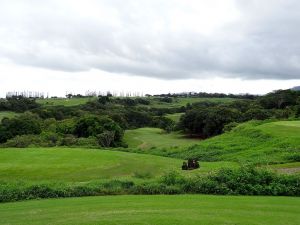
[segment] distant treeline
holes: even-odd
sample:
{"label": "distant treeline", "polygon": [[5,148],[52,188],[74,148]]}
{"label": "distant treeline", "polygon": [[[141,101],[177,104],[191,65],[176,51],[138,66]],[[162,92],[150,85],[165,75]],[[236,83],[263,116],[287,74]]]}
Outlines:
{"label": "distant treeline", "polygon": [[[173,93],[153,95],[153,96],[158,97],[178,97],[185,98],[190,97],[209,98],[227,98],[246,99],[255,99],[259,97],[259,95],[243,94],[232,94],[216,93],[194,92],[187,92],[183,93]],[[152,96],[150,95],[145,95],[148,96]]]}

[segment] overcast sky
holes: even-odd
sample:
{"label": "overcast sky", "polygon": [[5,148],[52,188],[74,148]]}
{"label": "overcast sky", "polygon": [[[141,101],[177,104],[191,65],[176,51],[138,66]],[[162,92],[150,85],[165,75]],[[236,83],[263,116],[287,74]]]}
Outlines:
{"label": "overcast sky", "polygon": [[7,91],[20,91],[24,90],[48,92],[52,95],[63,95],[67,92],[83,93],[87,90],[108,91],[127,91],[149,93],[196,91],[236,93],[255,93],[262,94],[277,89],[282,89],[300,85],[300,0],[294,0],[125,0],[0,0],[0,96],[4,96]]}

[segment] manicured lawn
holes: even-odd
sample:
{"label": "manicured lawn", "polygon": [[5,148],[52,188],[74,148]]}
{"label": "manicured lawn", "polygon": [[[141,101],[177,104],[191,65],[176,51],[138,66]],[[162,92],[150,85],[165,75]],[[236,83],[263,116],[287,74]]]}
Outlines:
{"label": "manicured lawn", "polygon": [[184,173],[186,175],[192,175],[196,173],[207,173],[225,167],[233,167],[238,165],[231,162],[200,162],[201,168],[193,171],[181,171],[182,160],[158,156],[114,151],[104,150],[96,150],[73,148],[31,148],[19,149],[9,148],[7,149],[0,149],[0,181],[14,182],[19,180],[36,182],[45,181],[76,182],[81,182],[102,179],[110,179],[126,177],[134,177],[147,174],[149,176],[154,178],[170,171],[176,171]]}
{"label": "manicured lawn", "polygon": [[95,150],[71,148],[36,148],[16,149],[10,148],[8,149],[0,149],[0,181],[14,181],[18,180],[33,181],[62,181],[69,182],[88,181],[98,179],[103,179],[123,177],[133,176],[137,173],[148,173],[153,176],[157,176],[171,170],[180,170],[182,162],[182,160],[156,156],[105,150]]}
{"label": "manicured lawn", "polygon": [[235,196],[216,196],[194,195],[177,195],[173,196],[114,196],[92,197],[62,199],[40,200],[12,203],[8,203],[0,204],[0,216],[2,225],[40,225],[44,224],[59,225],[89,224],[122,225],[173,225],[190,224],[213,225],[298,225],[300,220],[300,198],[284,197],[257,197]]}

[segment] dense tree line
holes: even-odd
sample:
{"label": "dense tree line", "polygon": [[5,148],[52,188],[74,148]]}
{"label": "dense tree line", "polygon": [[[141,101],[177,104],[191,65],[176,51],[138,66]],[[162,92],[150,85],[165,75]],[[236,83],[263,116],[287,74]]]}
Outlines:
{"label": "dense tree line", "polygon": [[0,99],[0,111],[7,111],[20,112],[24,112],[28,110],[34,109],[39,107],[41,106],[37,103],[36,102],[34,98],[28,98],[21,96],[14,96],[4,99]]}
{"label": "dense tree line", "polygon": [[[5,110],[21,111],[26,110],[29,111],[13,118],[4,118],[0,124],[0,142],[6,146],[19,147],[26,147],[30,145],[47,146],[65,145],[66,146],[76,146],[80,145],[109,147],[126,146],[122,139],[124,134],[124,129],[132,129],[142,127],[158,127],[164,129],[168,132],[172,131],[175,126],[174,122],[162,115],[171,112],[167,110],[159,111],[140,105],[148,105],[148,99],[137,98],[133,99],[129,98],[113,98],[106,96],[99,96],[96,100],[90,101],[83,105],[67,107],[65,106],[41,106],[35,103],[35,99],[29,99],[22,97],[10,98],[4,101],[5,106]],[[22,110],[18,109],[22,106]]]}
{"label": "dense tree line", "polygon": [[[182,93],[173,93],[153,95],[155,97],[168,98],[172,97],[179,98],[177,97],[185,98],[189,97],[202,98],[226,98],[245,99],[251,99],[251,100],[255,99],[259,97],[258,95],[244,94],[231,94],[217,93],[195,92],[186,92]],[[152,95],[146,95],[150,97]]]}
{"label": "dense tree line", "polygon": [[233,124],[250,120],[263,120],[272,118],[281,119],[287,119],[291,117],[299,117],[300,113],[300,92],[289,90],[279,90],[260,97],[254,100],[240,100],[225,104],[223,103],[214,103],[204,102],[194,104],[189,106],[185,114],[181,117],[179,127],[181,129],[188,134],[199,136],[205,138],[221,134],[224,130],[229,128]]}

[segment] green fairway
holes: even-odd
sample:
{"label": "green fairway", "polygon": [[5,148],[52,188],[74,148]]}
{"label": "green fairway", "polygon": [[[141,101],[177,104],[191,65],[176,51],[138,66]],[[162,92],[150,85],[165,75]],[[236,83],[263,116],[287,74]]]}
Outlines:
{"label": "green fairway", "polygon": [[47,106],[56,106],[60,105],[69,106],[75,106],[84,104],[91,100],[96,99],[93,97],[89,97],[91,98],[73,98],[69,99],[65,98],[57,98],[41,99],[37,99],[37,103]]}
{"label": "green fairway", "polygon": [[204,161],[227,161],[256,162],[261,164],[276,163],[285,163],[299,160],[300,155],[300,121],[282,121],[280,122],[250,122],[242,124],[230,132],[202,141],[196,145],[186,149],[185,151],[179,151],[175,156],[188,157],[198,157]]}
{"label": "green fairway", "polygon": [[44,224],[59,225],[99,224],[112,225],[173,225],[190,224],[215,225],[298,225],[300,220],[300,198],[284,197],[266,197],[224,196],[186,195],[179,195],[175,196],[115,196],[95,197],[43,200],[37,200],[24,202],[0,204],[0,216],[2,225],[40,225]]}
{"label": "green fairway", "polygon": [[154,176],[160,175],[170,170],[179,170],[181,166],[182,160],[149,155],[113,151],[101,150],[97,150],[61,148],[29,148],[25,149],[0,149],[0,180],[9,181],[21,180],[30,181],[42,181],[44,180],[74,182],[75,181],[90,181],[90,180],[133,176],[137,173],[148,173]]}
{"label": "green fairway", "polygon": [[189,146],[195,144],[200,143],[201,140],[197,139],[193,139],[184,137],[182,134],[176,133],[174,132],[169,134],[164,132],[162,129],[156,128],[138,128],[140,129],[130,130],[125,131],[125,135],[124,139],[130,148],[139,148],[142,150],[147,150],[153,148],[169,148],[166,150],[170,151],[173,149],[177,149],[183,147]]}
{"label": "green fairway", "polygon": [[146,174],[151,177],[155,177],[170,171],[176,171],[181,172],[187,175],[198,173],[207,173],[225,167],[234,167],[238,165],[231,162],[201,162],[201,169],[192,171],[181,171],[182,160],[178,159],[157,156],[123,152],[103,150],[93,150],[73,148],[36,148],[16,149],[10,148],[8,149],[0,149],[0,181],[16,182],[20,180],[37,182],[46,181],[80,182],[101,179],[108,179],[126,177],[134,177],[138,175]]}

